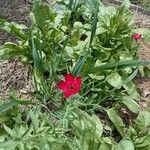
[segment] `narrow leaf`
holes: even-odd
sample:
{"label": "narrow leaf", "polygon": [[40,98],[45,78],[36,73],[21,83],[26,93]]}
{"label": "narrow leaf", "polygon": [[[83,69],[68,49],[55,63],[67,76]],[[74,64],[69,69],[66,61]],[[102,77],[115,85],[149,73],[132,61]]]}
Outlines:
{"label": "narrow leaf", "polygon": [[1,113],[8,110],[8,109],[12,108],[12,107],[17,105],[17,103],[13,101],[6,103],[0,106],[0,113]]}
{"label": "narrow leaf", "polygon": [[98,70],[101,71],[101,70],[110,69],[116,69],[114,68],[122,69],[128,67],[134,67],[145,66],[150,64],[150,60],[145,60],[147,61],[143,60],[135,60],[137,61],[133,60],[126,60],[128,61],[123,61],[116,63],[109,63],[95,67],[89,69],[82,72],[82,74],[86,74],[98,72]]}
{"label": "narrow leaf", "polygon": [[76,76],[80,73],[83,66],[85,62],[85,57],[81,56],[81,58],[80,56],[76,63],[73,69],[72,74]]}
{"label": "narrow leaf", "polygon": [[35,44],[35,40],[32,36],[32,52],[34,63],[35,68],[39,70],[39,71],[43,71],[43,66],[42,61],[39,55],[38,51],[39,51],[36,46]]}

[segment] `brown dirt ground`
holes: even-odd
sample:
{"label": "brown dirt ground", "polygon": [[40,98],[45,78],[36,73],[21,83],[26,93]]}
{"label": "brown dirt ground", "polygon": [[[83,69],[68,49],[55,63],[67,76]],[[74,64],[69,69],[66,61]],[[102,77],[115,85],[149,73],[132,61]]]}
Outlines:
{"label": "brown dirt ground", "polygon": [[[33,87],[31,81],[31,67],[27,66],[24,66],[20,61],[19,63],[18,59],[13,59],[15,60],[5,61],[0,61],[0,98],[6,98],[8,94],[10,89],[13,89],[17,91],[18,98],[19,97],[28,98],[29,96],[28,92],[29,94],[33,89]],[[9,21],[14,21],[18,23],[22,23],[28,26],[30,24],[29,17],[29,12],[31,8],[31,6],[32,0],[1,0],[5,2],[5,5],[0,2],[0,13],[1,11],[0,17],[7,19]],[[136,79],[136,83],[141,94],[141,105],[142,107],[146,107],[149,105],[146,101],[150,101],[150,78],[144,77],[139,77]],[[150,16],[143,15],[136,12],[134,12],[135,18],[135,28],[140,27],[145,27],[150,29]],[[139,50],[139,54],[142,59],[150,59],[150,43],[145,43],[141,42],[141,49]],[[0,44],[4,43],[6,41],[15,41],[16,39],[12,36],[3,32],[4,31],[0,31]],[[51,0],[47,0],[48,4]]]}
{"label": "brown dirt ground", "polygon": [[[138,88],[141,95],[141,99],[140,103],[142,108],[146,109],[150,108],[150,78],[146,77],[137,77],[135,81],[136,84]],[[134,23],[135,28],[149,28],[150,30],[150,16],[146,16],[146,15],[139,14],[136,12],[134,12],[135,18],[135,25]],[[139,57],[144,60],[150,60],[150,43],[146,43],[142,41],[140,43]],[[150,68],[150,66],[147,67]]]}
{"label": "brown dirt ground", "polygon": [[[28,94],[33,88],[31,81],[31,68],[28,66],[24,66],[20,61],[19,63],[18,59],[12,59],[14,60],[6,61],[0,61],[0,98],[3,99],[7,97],[10,90],[10,89],[14,89],[17,93],[18,98],[19,97],[28,98],[29,96],[29,94]],[[16,22],[22,24],[24,24],[28,26],[30,24],[29,19],[29,12],[31,8],[31,1],[27,0],[1,0],[0,5],[0,17],[6,19],[7,21],[11,21]],[[0,44],[1,44],[7,41],[11,41],[15,42],[17,40],[13,36],[5,32],[1,31],[0,32]]]}

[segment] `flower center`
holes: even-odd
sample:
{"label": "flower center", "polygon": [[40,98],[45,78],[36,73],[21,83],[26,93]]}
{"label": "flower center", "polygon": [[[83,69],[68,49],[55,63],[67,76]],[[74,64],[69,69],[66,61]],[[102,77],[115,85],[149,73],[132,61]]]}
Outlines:
{"label": "flower center", "polygon": [[72,92],[76,91],[76,85],[74,84],[69,84],[67,88],[68,91]]}

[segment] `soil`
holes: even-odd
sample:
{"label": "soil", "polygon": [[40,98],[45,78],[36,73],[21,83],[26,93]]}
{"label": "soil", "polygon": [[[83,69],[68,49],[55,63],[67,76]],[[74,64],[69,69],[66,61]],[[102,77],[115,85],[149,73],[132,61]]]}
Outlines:
{"label": "soil", "polygon": [[[136,84],[138,88],[141,95],[140,106],[144,109],[146,109],[150,107],[150,78],[148,77],[137,77],[135,81]],[[150,16],[144,15],[143,14],[139,14],[136,12],[134,12],[135,18],[135,22],[134,27],[137,28],[146,28],[150,29]],[[142,39],[142,41],[140,41],[140,46],[139,53],[138,53],[140,58],[144,60],[150,60],[150,41],[149,43],[145,43]],[[146,66],[149,68],[150,70],[150,66]]]}
{"label": "soil", "polygon": [[18,59],[14,59],[9,61],[4,61],[0,63],[0,95],[1,99],[4,99],[8,97],[10,92],[11,91],[15,91],[15,94],[16,92],[18,98],[23,98],[27,99],[30,98],[30,93],[33,92],[33,88],[31,78],[32,78],[31,73],[32,75],[32,71],[31,66],[26,66],[21,63]]}
{"label": "soil", "polygon": [[[25,66],[17,59],[13,59],[15,60],[5,61],[0,61],[0,97],[3,98],[7,97],[10,89],[14,89],[17,93],[18,97],[28,98],[29,97],[29,93],[33,90],[33,88],[31,80],[31,67],[29,66]],[[29,13],[31,9],[32,0],[1,0],[0,3],[0,13],[1,11],[0,17],[6,19],[8,20],[6,21],[12,21],[29,26],[30,24],[29,17]],[[141,105],[143,108],[148,107],[149,103],[146,102],[150,100],[150,78],[144,77],[139,77],[136,79],[136,83],[141,94]],[[140,27],[149,28],[150,30],[150,16],[145,15],[137,13],[138,12],[134,11],[135,18],[135,22],[134,26],[135,28]],[[150,43],[147,43],[141,42],[141,47],[139,51],[139,56],[143,59],[150,59]],[[2,31],[0,31],[0,44],[1,44],[7,41],[16,41],[15,37],[6,33]],[[49,3],[50,3],[50,0],[45,1]]]}
{"label": "soil", "polygon": [[[29,98],[29,94],[28,93],[33,90],[33,87],[31,81],[31,69],[29,66],[25,66],[17,59],[12,59],[14,60],[6,61],[0,61],[0,98],[3,99],[7,98],[9,93],[11,89],[15,90],[17,93],[17,97]],[[29,18],[29,13],[31,9],[31,1],[27,0],[1,0],[0,3],[0,18],[3,18],[10,22],[16,22],[20,24],[24,24],[28,27],[30,23]],[[7,41],[11,41],[15,42],[16,40],[16,38],[6,32],[0,31],[0,44],[1,44]]]}
{"label": "soil", "polygon": [[[0,18],[6,19],[9,22],[16,22],[20,24],[24,24],[28,26],[30,24],[29,17],[29,13],[31,9],[31,5],[29,1],[25,0],[1,0],[0,3]],[[9,34],[5,32],[1,31],[0,32],[0,44],[1,44],[7,41],[15,41],[16,39],[16,38]]]}

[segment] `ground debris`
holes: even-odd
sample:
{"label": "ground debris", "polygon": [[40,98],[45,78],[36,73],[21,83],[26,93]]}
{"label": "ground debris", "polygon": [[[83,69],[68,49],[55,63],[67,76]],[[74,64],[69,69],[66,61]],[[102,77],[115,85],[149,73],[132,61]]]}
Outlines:
{"label": "ground debris", "polygon": [[11,89],[15,90],[18,97],[20,97],[20,94],[26,94],[26,99],[29,95],[27,94],[32,91],[33,91],[33,87],[31,79],[31,75],[32,71],[31,66],[24,66],[18,59],[14,59],[9,61],[0,62],[0,93],[0,97],[4,98],[8,96],[9,92]]}

